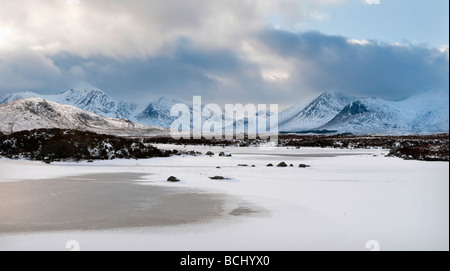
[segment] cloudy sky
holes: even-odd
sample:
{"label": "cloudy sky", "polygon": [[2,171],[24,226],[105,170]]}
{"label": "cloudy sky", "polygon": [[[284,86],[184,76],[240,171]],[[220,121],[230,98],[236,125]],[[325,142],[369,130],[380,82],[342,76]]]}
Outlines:
{"label": "cloudy sky", "polygon": [[[80,82],[86,82],[102,89],[117,99],[141,100],[162,95],[175,97],[188,101],[195,95],[202,95],[205,101],[243,103],[273,103],[288,104],[310,98],[324,91],[339,91],[354,95],[399,99],[425,90],[449,88],[449,0],[236,0],[132,0],[128,1],[110,0],[74,0],[18,0],[2,2],[0,13],[0,94],[27,90],[47,94],[60,92]],[[366,2],[380,2],[371,5]]]}

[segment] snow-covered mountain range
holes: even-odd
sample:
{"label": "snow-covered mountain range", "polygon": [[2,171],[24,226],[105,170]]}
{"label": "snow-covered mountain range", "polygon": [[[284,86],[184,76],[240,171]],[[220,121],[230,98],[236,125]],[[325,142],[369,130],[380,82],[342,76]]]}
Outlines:
{"label": "snow-covered mountain range", "polygon": [[183,102],[177,100],[165,97],[162,97],[150,102],[145,108],[142,112],[138,113],[135,117],[137,120],[137,122],[150,126],[159,126],[169,128],[170,126],[177,117],[170,117],[170,111],[173,105]]}
{"label": "snow-covered mountain range", "polygon": [[125,119],[148,126],[170,127],[173,120],[170,116],[170,110],[173,105],[181,102],[176,100],[163,97],[151,101],[147,104],[140,104],[132,102],[116,101],[100,89],[87,85],[81,85],[64,91],[60,94],[54,95],[42,95],[31,92],[22,92],[7,94],[0,97],[0,105],[16,100],[28,98],[40,98],[62,104],[73,106],[100,116],[110,118]]}
{"label": "snow-covered mountain range", "polygon": [[6,104],[0,105],[0,131],[6,133],[45,128],[54,128],[84,130],[99,133],[119,135],[152,135],[165,133],[167,130],[159,127],[148,127],[140,124],[136,124],[130,121],[125,119],[107,118],[101,117],[93,113],[68,105],[61,104],[39,98],[27,98],[10,102]]}
{"label": "snow-covered mountain range", "polygon": [[16,100],[27,98],[40,98],[62,104],[70,105],[95,114],[105,117],[123,119],[128,119],[132,121],[136,121],[133,117],[130,111],[130,106],[124,103],[115,101],[102,91],[100,89],[89,86],[81,86],[74,88],[72,88],[58,95],[41,95],[31,92],[22,92],[4,95],[5,96],[0,96],[0,104],[4,104]]}
{"label": "snow-covered mountain range", "polygon": [[447,132],[449,131],[449,97],[448,92],[442,91],[430,91],[399,101],[389,101],[378,98],[365,98],[356,100],[345,106],[345,108],[330,121],[318,129],[334,130],[359,134],[375,133],[390,134],[417,134]]}
{"label": "snow-covered mountain range", "polygon": [[[449,131],[449,112],[448,91],[428,91],[401,101],[391,101],[378,98],[358,98],[346,96],[335,92],[327,92],[323,93],[306,106],[297,103],[279,114],[279,131],[288,132],[299,132],[323,130],[334,131],[341,133],[366,134],[372,133],[387,134],[423,134]],[[65,105],[70,105],[106,118],[124,119],[147,126],[158,126],[168,128],[173,122],[175,118],[170,116],[170,108],[181,101],[174,99],[163,97],[141,104],[130,102],[114,100],[101,90],[90,86],[86,85],[72,88],[58,95],[41,95],[30,92],[24,92],[9,94],[0,97],[0,105],[13,101],[26,98],[39,98]],[[248,122],[248,119],[235,121],[234,126],[241,126]],[[228,117],[223,113],[223,119]]]}
{"label": "snow-covered mountain range", "polygon": [[279,131],[300,131],[316,129],[330,121],[348,104],[356,98],[348,97],[340,93],[324,92],[305,107],[302,107],[297,104],[280,113],[279,118]]}

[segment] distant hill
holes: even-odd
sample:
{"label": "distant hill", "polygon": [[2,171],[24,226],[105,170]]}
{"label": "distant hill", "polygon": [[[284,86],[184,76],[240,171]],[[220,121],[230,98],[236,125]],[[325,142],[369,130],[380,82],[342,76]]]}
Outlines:
{"label": "distant hill", "polygon": [[17,100],[6,104],[0,105],[0,131],[7,133],[28,130],[47,128],[72,129],[108,134],[123,135],[154,135],[166,133],[166,129],[155,127],[149,127],[131,122],[131,121],[124,119],[105,118],[72,106],[60,104],[39,98],[29,98],[27,99]]}
{"label": "distant hill", "polygon": [[385,134],[425,134],[449,132],[449,110],[448,93],[440,91],[430,91],[399,101],[389,101],[378,98],[365,98],[354,101],[349,104],[328,123],[320,127],[320,129],[332,130],[336,130],[340,132],[349,132],[355,134],[368,134],[372,133]]}
{"label": "distant hill", "polygon": [[340,112],[344,109],[344,107],[355,99],[351,97],[348,97],[340,93],[336,93],[324,92],[305,107],[299,107],[297,104],[280,113],[279,120],[279,130],[285,132],[292,131],[313,130],[325,124],[330,121]]}
{"label": "distant hill", "polygon": [[[296,104],[285,110],[279,114],[279,132],[305,132],[332,131],[340,133],[367,134],[423,134],[449,132],[449,104],[448,91],[429,91],[400,101],[391,101],[379,98],[356,98],[335,92],[324,92],[307,105]],[[176,99],[166,97],[162,97],[149,101],[142,101],[138,104],[130,101],[116,101],[101,90],[87,85],[69,89],[57,95],[41,95],[31,92],[23,92],[8,94],[0,96],[0,105],[26,98],[40,98],[46,101],[52,101],[62,105],[70,105],[105,118],[124,119],[123,123],[137,123],[148,126],[170,127],[175,118],[170,116],[170,110],[174,104],[182,103]],[[240,128],[248,123],[256,115],[233,121],[233,127]],[[7,126],[3,120],[3,131],[8,131]],[[222,113],[223,120],[231,118]]]}

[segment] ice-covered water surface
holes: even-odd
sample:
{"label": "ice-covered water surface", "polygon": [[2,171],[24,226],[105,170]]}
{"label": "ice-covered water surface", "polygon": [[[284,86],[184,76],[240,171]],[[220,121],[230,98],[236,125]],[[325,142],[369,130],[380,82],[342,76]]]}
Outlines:
{"label": "ice-covered water surface", "polygon": [[[0,249],[65,250],[66,241],[77,240],[82,250],[366,250],[367,241],[376,239],[382,250],[449,250],[449,163],[406,161],[396,158],[385,158],[386,150],[286,149],[261,150],[257,148],[246,148],[192,147],[188,146],[184,149],[215,152],[214,156],[181,157],[161,158],[145,160],[122,160],[87,163],[64,163],[47,165],[22,161],[0,160],[0,182],[28,179],[44,179],[89,174],[124,172],[143,174],[138,184],[162,187],[196,189],[210,193],[238,196],[241,200],[226,217],[205,223],[118,230],[55,232],[48,232],[21,234],[0,234]],[[175,176],[182,181],[178,183],[166,183],[168,176]],[[219,157],[218,152],[231,152],[232,157]],[[295,166],[283,168],[275,167],[281,162]],[[210,180],[214,176],[222,176],[230,180]],[[159,147],[171,149],[181,147],[165,145]],[[299,164],[309,164],[310,168],[299,168]],[[271,162],[274,167],[266,167]]]}

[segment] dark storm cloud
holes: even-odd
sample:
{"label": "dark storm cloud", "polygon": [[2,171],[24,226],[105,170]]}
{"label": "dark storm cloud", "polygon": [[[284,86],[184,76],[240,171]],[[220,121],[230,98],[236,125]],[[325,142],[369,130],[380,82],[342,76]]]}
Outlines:
{"label": "dark storm cloud", "polygon": [[385,44],[374,41],[353,41],[340,36],[329,36],[314,32],[299,34],[284,31],[268,30],[260,35],[261,41],[274,53],[290,59],[295,59],[298,68],[296,72],[297,84],[305,86],[310,89],[323,90],[338,90],[358,95],[367,95],[391,98],[400,98],[429,89],[449,89],[449,65],[448,52],[443,52],[437,49],[431,49],[424,46],[408,44],[402,45]]}
{"label": "dark storm cloud", "polygon": [[[202,95],[206,101],[242,103],[253,102],[291,104],[324,91],[336,90],[353,95],[366,96],[373,96],[397,99],[430,89],[448,89],[449,81],[448,77],[449,67],[448,52],[415,45],[395,45],[385,44],[374,41],[351,41],[345,37],[329,36],[314,32],[299,34],[276,30],[265,30],[249,41],[255,46],[251,54],[238,48],[211,48],[202,46],[186,37],[180,38],[170,47],[169,53],[143,58],[118,58],[101,55],[85,57],[67,53],[61,53],[51,56],[44,56],[33,53],[1,58],[0,69],[4,75],[0,92],[30,90],[45,93],[61,92],[80,81],[84,81],[102,89],[114,97],[127,100],[141,100],[156,96],[170,96],[188,101],[195,95]],[[264,80],[263,73],[267,66],[289,73],[287,78],[274,82]],[[22,83],[16,88],[11,87],[9,78]]]}
{"label": "dark storm cloud", "polygon": [[267,30],[259,35],[258,41],[267,53],[284,59],[295,67],[291,70],[290,78],[281,83],[270,83],[263,80],[258,64],[238,55],[236,51],[223,49],[217,50],[203,48],[186,38],[180,38],[175,45],[172,55],[122,61],[106,57],[92,57],[87,59],[71,56],[52,58],[55,63],[67,77],[73,77],[77,67],[83,70],[83,80],[106,90],[115,96],[137,98],[150,96],[167,95],[187,100],[194,95],[202,95],[214,99],[249,102],[255,101],[287,103],[299,100],[306,94],[335,90],[358,96],[371,96],[398,99],[431,89],[448,89],[449,81],[449,68],[448,53],[422,46],[410,45],[395,45],[385,44],[374,41],[351,41],[345,37],[329,36],[314,32],[299,34],[274,30]]}
{"label": "dark storm cloud", "polygon": [[176,49],[174,54],[176,59],[182,63],[195,67],[199,67],[202,69],[214,71],[224,72],[228,72],[233,70],[237,68],[242,65],[241,61],[237,57],[233,51],[224,49],[214,50],[206,50],[196,45],[187,38],[181,38],[177,43]]}
{"label": "dark storm cloud", "polygon": [[103,56],[84,58],[66,54],[52,57],[52,61],[57,65],[66,77],[72,77],[73,70],[78,71],[79,81],[85,81],[106,91],[113,96],[125,99],[137,99],[163,95],[176,97],[180,99],[189,100],[195,95],[208,96],[212,99],[223,99],[235,90],[242,94],[243,88],[233,89],[220,82],[221,75],[237,81],[249,83],[260,79],[257,73],[251,74],[256,67],[239,59],[231,50],[208,50],[200,48],[187,39],[183,38],[177,44],[172,55],[167,56],[151,57],[144,59],[135,59],[119,60]]}
{"label": "dark storm cloud", "polygon": [[[221,102],[259,102],[288,104],[317,95],[322,91],[337,90],[353,94],[399,98],[432,88],[448,90],[448,45],[442,50],[413,45],[400,46],[372,41],[349,42],[350,37],[329,36],[314,32],[299,34],[269,28],[293,30],[310,29],[308,22],[333,23],[326,18],[333,18],[329,8],[348,5],[346,0],[290,0],[276,1],[268,0],[246,1],[238,0],[216,1],[205,0],[129,1],[109,0],[81,1],[79,5],[70,5],[64,0],[45,1],[23,0],[19,1],[4,1],[0,14],[0,93],[29,90],[48,94],[62,91],[81,81],[89,83],[120,99],[142,100],[150,96],[166,95],[188,100],[194,95],[201,95],[207,100]],[[365,24],[355,25],[362,37],[370,34]],[[406,25],[406,32],[414,31],[414,26]],[[384,27],[381,17],[376,27]],[[383,34],[375,38],[386,39]],[[403,37],[403,33],[396,33],[398,37]]]}
{"label": "dark storm cloud", "polygon": [[56,77],[60,76],[60,72],[58,68],[51,60],[33,52],[25,49],[20,52],[13,52],[2,55],[0,52],[0,95],[2,90],[18,91],[29,88],[44,87],[47,85],[48,81]]}

